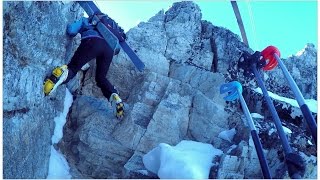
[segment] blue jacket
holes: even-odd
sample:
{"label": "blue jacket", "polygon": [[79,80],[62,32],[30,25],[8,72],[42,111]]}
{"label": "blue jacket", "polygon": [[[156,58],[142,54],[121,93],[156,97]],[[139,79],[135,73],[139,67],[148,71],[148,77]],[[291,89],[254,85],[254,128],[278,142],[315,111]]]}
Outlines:
{"label": "blue jacket", "polygon": [[103,38],[100,34],[95,28],[94,30],[94,26],[89,23],[88,18],[82,17],[81,19],[72,23],[67,25],[67,34],[73,37],[76,36],[79,32],[81,35],[81,39],[83,39],[91,37],[97,37],[103,39]]}

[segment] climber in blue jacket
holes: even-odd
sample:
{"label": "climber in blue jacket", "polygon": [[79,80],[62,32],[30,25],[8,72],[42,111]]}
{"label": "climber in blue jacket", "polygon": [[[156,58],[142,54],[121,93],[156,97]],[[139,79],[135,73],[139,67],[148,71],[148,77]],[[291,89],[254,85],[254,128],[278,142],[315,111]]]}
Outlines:
{"label": "climber in blue jacket", "polygon": [[[106,41],[102,36],[97,30],[94,25],[90,23],[88,18],[82,17],[81,19],[67,26],[67,34],[72,37],[76,36],[79,32],[81,35],[81,43],[74,54],[71,60],[68,65],[63,65],[54,69],[51,76],[47,78],[44,83],[44,91],[45,95],[49,95],[61,84],[66,83],[73,78],[80,69],[87,63],[92,59],[96,58],[96,73],[95,78],[97,85],[101,90],[103,94],[109,101],[115,109],[115,113],[116,117],[121,119],[124,115],[123,102],[119,96],[117,91],[114,87],[106,78],[107,73],[112,60],[114,54],[114,50],[110,47]],[[126,35],[123,33],[124,39]],[[122,32],[124,31],[119,27]]]}

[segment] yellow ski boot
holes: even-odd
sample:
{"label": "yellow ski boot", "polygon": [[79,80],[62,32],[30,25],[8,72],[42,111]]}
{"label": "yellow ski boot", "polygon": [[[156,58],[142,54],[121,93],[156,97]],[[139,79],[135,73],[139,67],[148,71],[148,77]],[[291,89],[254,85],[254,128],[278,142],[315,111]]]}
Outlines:
{"label": "yellow ski boot", "polygon": [[112,106],[114,109],[115,116],[119,119],[122,119],[124,115],[124,105],[121,99],[117,93],[112,93],[111,97],[110,95],[110,100],[108,101],[110,101]]}
{"label": "yellow ski boot", "polygon": [[43,91],[46,96],[52,94],[52,92],[54,92],[59,85],[60,85],[67,79],[68,75],[68,70],[67,65],[62,65],[64,66],[57,67],[54,69],[51,75],[52,76],[46,77],[46,78],[44,82]]}

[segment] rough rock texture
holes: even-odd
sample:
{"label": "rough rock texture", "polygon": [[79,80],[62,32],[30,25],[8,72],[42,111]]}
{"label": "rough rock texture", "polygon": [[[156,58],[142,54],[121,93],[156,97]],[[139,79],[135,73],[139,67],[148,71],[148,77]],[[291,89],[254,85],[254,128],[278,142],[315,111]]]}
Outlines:
{"label": "rough rock texture", "polygon": [[[211,167],[210,178],[262,178],[258,160],[246,121],[239,102],[225,102],[219,92],[219,88],[223,83],[236,80],[242,83],[244,90],[243,94],[251,112],[261,113],[265,119],[254,119],[272,174],[273,178],[288,178],[284,164],[282,149],[271,118],[262,96],[252,90],[257,87],[255,80],[246,78],[238,68],[237,63],[242,51],[254,52],[241,42],[239,37],[227,29],[216,26],[207,21],[201,20],[202,16],[198,5],[192,2],[178,2],[166,11],[160,11],[147,22],[142,22],[136,27],[127,32],[128,43],[146,65],[145,72],[137,72],[131,61],[123,51],[113,58],[107,77],[118,90],[125,101],[125,118],[121,121],[116,119],[108,102],[94,82],[95,62],[91,60],[89,69],[78,73],[75,79],[68,84],[75,98],[64,129],[64,137],[59,146],[69,162],[72,178],[157,178],[157,175],[148,172],[143,165],[141,157],[160,143],[175,145],[182,140],[193,140],[212,144],[216,148],[220,149],[225,153],[219,158],[220,162]],[[44,178],[47,172],[53,124],[51,120],[62,110],[64,88],[60,88],[51,98],[43,98],[41,92],[43,78],[53,67],[67,62],[78,44],[79,37],[72,42],[64,34],[67,23],[77,18],[78,12],[67,12],[70,8],[77,9],[77,5],[45,2],[15,2],[6,4],[4,12],[4,58],[4,162],[5,178]],[[300,151],[308,163],[305,178],[316,178],[316,147],[307,142],[312,139],[305,129],[299,109],[278,101],[274,101],[285,126],[293,131],[289,138],[294,150]],[[19,38],[9,34],[24,28],[25,19],[12,13],[27,5],[40,9],[48,7],[56,12],[68,15],[54,18],[64,18],[59,30],[45,31],[40,35],[27,37],[26,41],[21,42]],[[299,73],[302,80],[311,77],[308,69],[314,69],[316,65],[313,60],[308,63],[295,63],[291,65],[300,71],[294,71],[288,63],[288,69],[294,74]],[[264,73],[269,76],[266,84],[277,85],[274,92],[288,97],[284,92],[283,79],[279,78],[275,71]],[[309,44],[300,56],[293,57],[297,61],[315,58],[316,50]],[[236,134],[230,142],[218,137],[219,132],[236,128]],[[305,97],[315,97],[313,90],[316,86],[306,80],[298,83],[299,87],[312,84],[311,88],[303,89]],[[39,45],[40,50],[33,49],[26,55],[28,62],[21,58],[26,51],[29,41]],[[53,22],[53,18],[37,25],[38,29]],[[31,34],[38,32],[33,29],[25,29]],[[22,71],[14,71],[18,65]],[[32,82],[24,81],[31,76]],[[19,19],[11,23],[12,17]],[[28,73],[32,70],[35,71],[40,74]],[[48,47],[44,43],[52,41]],[[24,167],[27,163],[34,166]],[[39,91],[34,91],[35,84]],[[21,46],[16,46],[21,43],[26,43]],[[22,147],[16,143],[23,143]],[[32,8],[30,12],[36,11]]]}
{"label": "rough rock texture", "polygon": [[[71,123],[69,124],[69,128],[72,127],[74,131],[69,133],[73,135],[71,139],[69,139],[70,147],[68,150],[77,156],[73,159],[76,163],[77,169],[81,172],[82,176],[87,177],[98,178],[105,177],[120,178],[119,174],[120,174],[123,166],[133,154],[132,150],[126,147],[114,138],[111,135],[120,122],[116,119],[108,106],[107,101],[103,99],[99,99],[87,96],[78,96],[74,102],[70,119]],[[82,107],[88,107],[83,110]]]}
{"label": "rough rock texture", "polygon": [[[134,153],[127,162],[117,162],[121,164],[125,163],[122,177],[131,178],[155,177],[147,172],[141,161],[142,156],[161,142],[168,143],[174,145],[184,139],[189,139],[212,144],[227,153],[233,144],[237,147],[229,153],[233,158],[241,159],[240,169],[234,167],[235,163],[230,163],[225,156],[221,157],[221,163],[226,164],[212,169],[210,177],[217,177],[224,178],[233,176],[222,175],[224,171],[223,167],[229,166],[238,170],[235,177],[258,178],[262,177],[257,156],[244,118],[238,103],[232,103],[226,104],[219,92],[220,85],[228,81],[239,78],[246,89],[256,87],[255,81],[251,79],[246,79],[238,70],[236,65],[242,50],[253,52],[243,44],[238,36],[226,29],[217,27],[206,21],[201,21],[201,12],[197,5],[190,2],[175,3],[167,12],[160,11],[147,22],[143,22],[128,32],[128,42],[146,64],[146,69],[144,73],[137,73],[127,56],[122,52],[117,56],[115,56],[107,77],[118,89],[127,102],[126,115],[125,119],[117,125],[107,139],[112,138]],[[95,87],[94,76],[94,63],[90,63],[91,67],[86,75],[82,93],[102,98],[101,92]],[[256,98],[249,103],[250,110],[263,114],[267,114],[263,100],[259,94],[255,93]],[[218,138],[218,133],[233,128],[237,128],[237,134],[231,143]],[[283,161],[278,160],[272,165],[274,177],[285,177]],[[276,143],[277,137],[275,134],[275,139],[263,139],[267,152],[282,149],[278,142],[276,146],[270,145],[269,141]],[[217,73],[211,73],[211,68],[214,54],[218,61]],[[215,52],[212,51],[210,38],[214,39]],[[273,126],[269,116],[270,124],[264,128],[270,130]],[[250,93],[245,94],[246,101],[250,98]],[[275,157],[271,155],[267,158],[271,162]],[[99,176],[99,178],[111,177],[115,176]],[[78,114],[79,109],[72,113]],[[261,130],[262,138],[265,131]],[[281,113],[288,115],[289,111]],[[304,134],[297,130],[297,134]],[[192,12],[186,15],[185,11]],[[298,150],[305,151],[303,147]],[[78,169],[83,167],[76,165]]]}
{"label": "rough rock texture", "polygon": [[63,64],[67,61],[67,58],[71,52],[67,52],[66,47],[72,50],[72,42],[65,36],[65,25],[80,16],[79,12],[74,12],[70,11],[73,3],[51,2],[3,2],[3,17],[3,59],[3,132],[4,158],[3,160],[4,178],[46,178],[48,170],[48,165],[50,153],[51,137],[53,133],[54,125],[53,119],[63,110],[63,106],[65,91],[65,85],[57,91],[57,95],[50,97],[44,97],[42,90],[42,86],[44,77],[55,66]]}

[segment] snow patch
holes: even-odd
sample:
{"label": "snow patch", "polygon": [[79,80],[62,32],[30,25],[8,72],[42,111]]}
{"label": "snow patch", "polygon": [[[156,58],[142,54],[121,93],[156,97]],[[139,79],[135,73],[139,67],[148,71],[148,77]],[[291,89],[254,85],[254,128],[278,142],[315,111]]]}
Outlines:
{"label": "snow patch", "polygon": [[145,167],[150,171],[158,175],[159,178],[172,179],[170,178],[189,179],[207,179],[209,176],[210,168],[213,166],[212,161],[215,156],[220,156],[224,153],[220,150],[215,148],[210,144],[200,143],[202,142],[188,141],[184,140],[175,146],[171,146],[165,143],[161,143],[155,148],[143,156],[143,162]]}
{"label": "snow patch", "polygon": [[[288,134],[292,134],[292,131],[288,128],[284,126],[282,126],[285,133]],[[275,132],[276,132],[276,129],[275,128],[271,128],[268,133],[269,136]]]}
{"label": "snow patch", "polygon": [[[49,167],[47,179],[70,179],[71,175],[69,174],[69,170],[70,168],[65,158],[60,152],[56,151],[54,147],[52,145],[51,148],[51,153],[49,163]],[[54,118],[55,124],[54,134],[52,137],[52,144],[58,143],[63,136],[63,127],[66,121],[66,117],[70,107],[73,101],[73,99],[72,95],[66,87],[66,91],[64,103],[64,107],[63,111],[59,116]]]}
{"label": "snow patch", "polygon": [[237,146],[237,145],[234,144],[231,146],[230,147],[226,154],[232,153],[231,152],[232,150],[238,147]]}
{"label": "snow patch", "polygon": [[263,119],[264,119],[264,116],[261,115],[257,113],[251,113],[252,118]]}
{"label": "snow patch", "polygon": [[236,132],[235,128],[231,128],[233,129],[223,131],[219,133],[218,137],[225,140],[229,141],[231,144],[232,139],[233,141],[234,136],[236,133]]}
{"label": "snow patch", "polygon": [[284,126],[282,126],[285,133],[288,134],[292,134],[292,131],[288,128]]}
{"label": "snow patch", "polygon": [[52,145],[51,147],[51,154],[49,162],[49,169],[47,179],[70,179],[71,177],[70,173],[69,175],[69,170],[70,168],[65,158],[60,152],[56,151],[54,147]]}
{"label": "snow patch", "polygon": [[303,55],[303,54],[305,51],[305,49],[303,49],[299,51],[295,54],[295,56],[299,56]]}
{"label": "snow patch", "polygon": [[73,101],[73,99],[72,95],[67,88],[66,91],[64,104],[64,108],[62,113],[60,113],[60,115],[54,118],[55,124],[54,135],[52,137],[52,144],[58,143],[63,136],[63,127],[66,122],[66,117],[70,107]]}
{"label": "snow patch", "polygon": [[269,136],[275,132],[276,131],[275,128],[271,128],[268,133]]}
{"label": "snow patch", "polygon": [[[277,100],[290,104],[295,107],[296,107],[300,108],[298,102],[294,99],[283,97],[273,93],[269,91],[267,91],[270,97]],[[317,113],[317,100],[311,99],[305,99],[305,102],[306,104],[309,108],[311,112]],[[254,91],[260,94],[263,94],[261,88],[258,88],[254,89]]]}
{"label": "snow patch", "polygon": [[138,170],[136,171],[142,174],[142,175],[146,175],[147,176],[149,174],[147,170]]}

